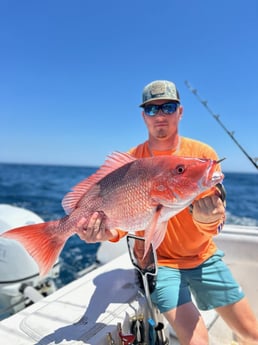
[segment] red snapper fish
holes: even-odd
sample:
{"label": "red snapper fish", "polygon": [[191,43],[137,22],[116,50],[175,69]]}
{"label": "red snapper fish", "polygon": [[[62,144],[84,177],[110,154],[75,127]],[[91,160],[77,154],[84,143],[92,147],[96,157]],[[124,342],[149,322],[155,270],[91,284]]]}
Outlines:
{"label": "red snapper fish", "polygon": [[68,215],[58,220],[25,226],[9,230],[0,236],[19,241],[36,261],[39,267],[41,275],[45,275],[52,268],[68,238],[76,233],[80,219],[85,218],[86,224],[94,212],[100,212],[105,214],[105,225],[107,229],[121,229],[127,232],[134,232],[145,229],[145,255],[152,241],[155,250],[162,241],[165,235],[168,219],[175,215],[190,205],[199,194],[215,185],[223,180],[223,173],[216,171],[218,162],[214,160],[171,156],[160,156],[138,159],[128,154],[116,152],[110,155],[98,171],[75,186],[64,198],[62,202],[63,207]]}

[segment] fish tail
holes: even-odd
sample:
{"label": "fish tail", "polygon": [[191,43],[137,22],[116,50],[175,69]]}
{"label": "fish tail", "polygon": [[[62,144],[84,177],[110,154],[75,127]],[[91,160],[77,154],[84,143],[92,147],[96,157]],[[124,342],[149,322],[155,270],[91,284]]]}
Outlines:
{"label": "fish tail", "polygon": [[34,258],[37,263],[39,267],[40,275],[42,276],[46,275],[53,266],[57,259],[66,241],[70,234],[68,234],[65,236],[60,236],[60,231],[58,232],[59,221],[52,221],[48,222],[30,225],[12,229],[0,235],[3,237],[19,241],[25,248],[30,255]]}

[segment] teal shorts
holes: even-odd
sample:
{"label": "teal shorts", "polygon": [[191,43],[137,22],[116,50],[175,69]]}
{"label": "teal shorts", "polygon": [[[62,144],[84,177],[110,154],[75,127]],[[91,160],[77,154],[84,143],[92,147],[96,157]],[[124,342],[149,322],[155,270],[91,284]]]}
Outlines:
{"label": "teal shorts", "polygon": [[175,269],[163,266],[158,268],[156,285],[155,289],[151,295],[152,300],[157,306],[162,313],[193,300],[191,294],[193,295],[197,305],[200,310],[207,310],[235,303],[244,297],[244,293],[239,285],[233,277],[229,269],[222,260],[224,254],[222,251],[218,250],[214,255],[198,267],[191,269]]}

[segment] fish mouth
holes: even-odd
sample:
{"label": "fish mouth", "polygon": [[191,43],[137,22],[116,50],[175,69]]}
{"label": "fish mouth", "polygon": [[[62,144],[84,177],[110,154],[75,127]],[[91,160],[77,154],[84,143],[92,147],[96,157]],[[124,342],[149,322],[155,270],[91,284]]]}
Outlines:
{"label": "fish mouth", "polygon": [[216,171],[212,174],[211,181],[211,183],[214,184],[216,184],[222,181],[224,177],[224,174],[220,172]]}
{"label": "fish mouth", "polygon": [[211,161],[207,170],[206,177],[205,175],[204,185],[211,187],[217,184],[218,183],[222,182],[223,178],[224,180],[224,175],[222,172],[215,170],[217,171],[214,171],[217,164],[219,164],[222,160],[226,159],[225,158],[218,161]]}

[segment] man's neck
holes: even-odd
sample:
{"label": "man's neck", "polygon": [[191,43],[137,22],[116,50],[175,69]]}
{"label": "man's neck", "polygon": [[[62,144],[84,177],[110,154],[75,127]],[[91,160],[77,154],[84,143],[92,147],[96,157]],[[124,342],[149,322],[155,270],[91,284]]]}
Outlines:
{"label": "man's neck", "polygon": [[148,143],[150,150],[155,151],[161,151],[176,150],[178,149],[179,141],[179,137],[178,135],[174,137],[162,140],[150,137],[149,138]]}

